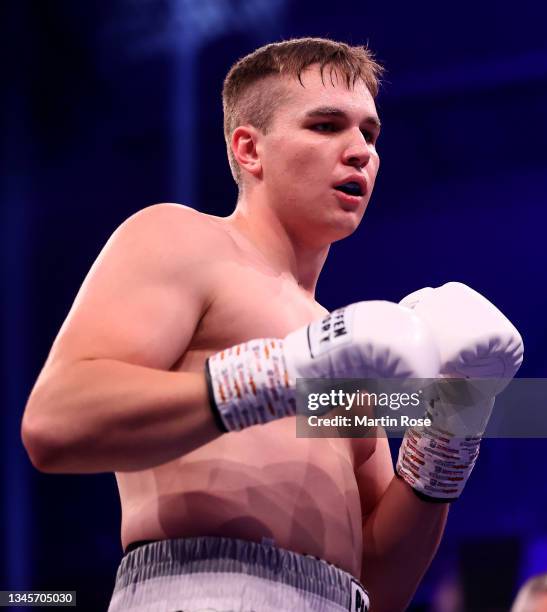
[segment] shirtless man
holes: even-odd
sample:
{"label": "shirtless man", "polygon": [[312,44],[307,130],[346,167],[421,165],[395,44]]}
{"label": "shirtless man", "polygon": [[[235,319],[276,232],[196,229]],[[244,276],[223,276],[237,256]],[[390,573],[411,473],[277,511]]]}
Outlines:
{"label": "shirtless man", "polygon": [[[265,46],[236,63],[224,84],[225,131],[231,168],[240,190],[236,209],[228,218],[216,218],[173,203],[153,206],[133,215],[113,234],[89,273],[58,336],[28,402],[22,426],[23,440],[35,467],[48,473],[116,472],[122,508],[121,540],[126,554],[119,569],[110,610],[367,610],[369,592],[374,612],[404,610],[441,541],[449,502],[462,491],[439,487],[423,467],[413,465],[408,440],[403,443],[396,478],[386,438],[312,439],[295,437],[294,378],[375,376],[434,377],[443,372],[446,349],[437,337],[447,321],[457,327],[457,312],[443,304],[439,315],[429,294],[418,294],[405,307],[385,302],[361,302],[341,312],[351,330],[342,344],[334,341],[315,359],[308,353],[321,323],[308,324],[328,314],[314,299],[316,284],[331,243],[350,235],[359,225],[371,196],[379,164],[376,142],[380,124],[374,102],[380,69],[366,49],[319,39],[302,39]],[[512,335],[502,320],[494,333]],[[467,459],[463,483],[475,461]],[[254,388],[237,378],[242,371]]]}

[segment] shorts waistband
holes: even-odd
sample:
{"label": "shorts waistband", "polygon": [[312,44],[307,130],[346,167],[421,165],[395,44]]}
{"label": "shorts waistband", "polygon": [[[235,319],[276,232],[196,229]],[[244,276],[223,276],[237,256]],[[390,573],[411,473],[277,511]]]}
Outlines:
{"label": "shorts waistband", "polygon": [[149,544],[150,544],[155,542],[159,540],[140,540],[132,542],[126,547],[124,553],[126,555],[140,547]]}
{"label": "shorts waistband", "polygon": [[117,574],[114,594],[123,590],[156,578],[203,573],[212,574],[242,574],[282,584],[323,598],[348,610],[357,609],[351,607],[357,591],[363,592],[356,597],[366,598],[366,591],[353,576],[326,561],[277,547],[270,541],[265,540],[261,543],[223,537],[196,537],[153,541],[138,541],[128,546],[128,551],[122,560]]}

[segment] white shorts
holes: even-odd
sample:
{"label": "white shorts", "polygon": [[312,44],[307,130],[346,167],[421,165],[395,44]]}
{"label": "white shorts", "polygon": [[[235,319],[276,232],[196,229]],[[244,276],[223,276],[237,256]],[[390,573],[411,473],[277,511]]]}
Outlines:
{"label": "white shorts", "polygon": [[366,591],[353,576],[325,561],[279,548],[266,539],[261,543],[218,537],[199,537],[158,541],[142,545],[124,556],[118,569],[109,612],[345,612],[366,612],[369,608],[369,600]]}

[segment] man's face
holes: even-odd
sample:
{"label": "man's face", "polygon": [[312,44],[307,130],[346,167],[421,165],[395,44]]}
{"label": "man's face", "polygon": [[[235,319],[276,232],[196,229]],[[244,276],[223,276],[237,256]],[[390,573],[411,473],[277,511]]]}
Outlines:
{"label": "man's face", "polygon": [[[268,201],[283,221],[297,236],[313,244],[325,244],[349,235],[357,228],[369,202],[379,166],[379,158],[375,146],[379,131],[379,122],[373,98],[363,82],[357,81],[354,88],[347,89],[345,80],[333,71],[331,80],[329,65],[325,68],[323,83],[318,66],[311,66],[302,75],[303,87],[295,78],[283,78],[289,90],[289,101],[276,110],[272,124],[267,134],[261,134],[257,144],[262,163],[262,178]],[[341,189],[335,188],[346,182],[354,183]]]}

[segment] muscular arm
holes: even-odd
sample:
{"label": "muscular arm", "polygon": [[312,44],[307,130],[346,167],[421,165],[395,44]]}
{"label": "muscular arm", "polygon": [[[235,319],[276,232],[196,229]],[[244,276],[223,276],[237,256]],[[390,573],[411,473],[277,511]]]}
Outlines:
{"label": "muscular arm", "polygon": [[28,401],[22,424],[23,441],[34,465],[46,472],[89,472],[141,470],[171,460],[213,439],[219,435],[209,410],[204,374],[168,371],[186,348],[208,304],[207,273],[199,235],[201,222],[194,212],[176,206],[162,205],[144,210],[128,220],[114,234],[90,271],[58,336]]}
{"label": "muscular arm", "polygon": [[363,521],[363,550],[362,581],[371,595],[371,612],[393,612],[405,610],[435,554],[443,533],[448,512],[448,504],[435,504],[421,501],[406,483],[394,476],[387,438],[379,438],[375,452],[361,467],[358,473],[359,485],[365,513]]}

